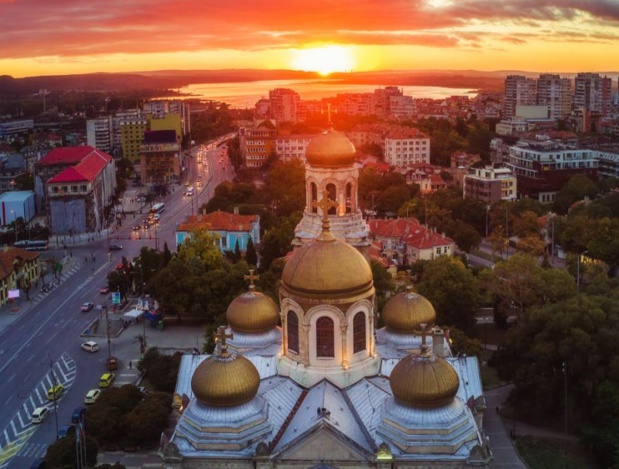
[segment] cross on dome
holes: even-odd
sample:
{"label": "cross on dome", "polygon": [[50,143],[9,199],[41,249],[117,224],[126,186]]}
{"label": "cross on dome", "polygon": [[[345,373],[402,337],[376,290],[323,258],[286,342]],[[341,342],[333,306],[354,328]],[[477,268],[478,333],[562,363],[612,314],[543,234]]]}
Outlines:
{"label": "cross on dome", "polygon": [[328,210],[331,208],[337,208],[338,206],[337,202],[333,201],[328,197],[329,193],[327,190],[324,190],[322,199],[319,201],[312,202],[312,207],[321,209],[323,217],[322,220],[322,226],[323,230],[321,234],[317,239],[326,240],[333,240],[335,239],[330,232],[330,224],[328,216]]}
{"label": "cross on dome", "polygon": [[234,338],[234,334],[230,333],[231,334],[226,334],[226,326],[219,326],[216,333],[214,333],[215,342],[219,345],[220,353],[221,356],[227,356],[227,350],[228,346],[225,340]]}
{"label": "cross on dome", "polygon": [[421,348],[421,355],[424,356],[428,356],[428,347],[426,343],[426,339],[428,334],[429,334],[429,329],[427,324],[423,323],[419,325],[421,330],[417,331],[413,331],[414,336],[415,335],[420,335],[422,339]]}
{"label": "cross on dome", "polygon": [[254,269],[249,269],[249,275],[244,275],[244,280],[249,280],[250,283],[249,288],[252,292],[255,288],[255,286],[254,281],[255,281],[259,280],[260,276],[259,274],[254,274]]}

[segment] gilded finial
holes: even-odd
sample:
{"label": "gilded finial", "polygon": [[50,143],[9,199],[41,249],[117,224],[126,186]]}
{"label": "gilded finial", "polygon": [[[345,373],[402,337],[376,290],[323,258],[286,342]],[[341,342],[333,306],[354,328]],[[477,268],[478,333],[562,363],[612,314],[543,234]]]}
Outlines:
{"label": "gilded finial", "polygon": [[260,276],[259,274],[254,274],[254,269],[249,269],[249,275],[244,275],[244,280],[249,280],[250,284],[249,286],[249,290],[252,291],[256,288],[255,287],[254,281],[255,281],[259,280]]}
{"label": "gilded finial", "polygon": [[226,343],[226,339],[231,339],[235,336],[231,333],[226,335],[226,326],[219,326],[216,333],[214,335],[215,341],[219,349],[219,356],[224,357],[228,357],[228,346]]}
{"label": "gilded finial", "polygon": [[425,323],[420,323],[420,329],[422,330],[412,332],[416,335],[421,335],[422,340],[421,347],[421,357],[425,357],[429,356],[429,349],[426,343],[426,339],[429,332],[427,326],[429,326]]}
{"label": "gilded finial", "polygon": [[322,226],[323,230],[319,238],[325,240],[335,239],[330,232],[330,222],[328,216],[328,210],[332,208],[337,208],[338,206],[337,202],[333,201],[328,197],[329,193],[327,190],[323,191],[323,196],[321,200],[316,202],[312,202],[312,206],[315,208],[318,208],[322,210]]}

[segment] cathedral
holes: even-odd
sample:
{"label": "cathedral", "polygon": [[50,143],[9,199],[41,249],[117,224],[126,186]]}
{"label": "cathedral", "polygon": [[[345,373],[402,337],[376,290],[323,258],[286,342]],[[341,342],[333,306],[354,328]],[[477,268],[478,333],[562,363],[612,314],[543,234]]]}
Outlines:
{"label": "cathedral", "polygon": [[375,292],[371,268],[363,253],[370,234],[357,204],[357,176],[352,143],[343,135],[330,129],[308,144],[306,182],[307,208],[294,236],[296,248],[284,264],[278,303],[254,289],[255,274],[249,273],[250,288],[231,302],[226,313],[227,325],[218,328],[216,349],[212,355],[184,355],[176,390],[180,412],[175,432],[163,445],[162,452],[166,468],[326,469],[361,468],[457,468],[487,466],[492,458],[482,426],[485,405],[477,357],[453,357],[444,333],[436,324],[436,314],[429,300],[409,290],[391,297],[380,315],[384,326],[378,329]]}

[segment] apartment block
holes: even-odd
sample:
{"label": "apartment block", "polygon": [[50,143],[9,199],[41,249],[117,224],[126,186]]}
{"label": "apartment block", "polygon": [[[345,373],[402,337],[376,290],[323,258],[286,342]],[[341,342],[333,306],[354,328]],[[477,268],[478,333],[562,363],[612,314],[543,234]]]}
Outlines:
{"label": "apartment block", "polygon": [[573,97],[571,80],[568,78],[562,78],[557,74],[541,74],[537,80],[537,104],[548,106],[548,117],[552,119],[562,119],[570,115],[572,108]]}
{"label": "apartment block", "polygon": [[537,86],[535,80],[518,75],[508,75],[505,80],[503,119],[508,119],[514,117],[516,114],[516,105],[536,105],[536,94]]}
{"label": "apartment block", "polygon": [[283,160],[298,159],[304,162],[305,160],[305,152],[309,142],[317,135],[278,135],[275,140],[275,150],[279,159]]}
{"label": "apartment block", "polygon": [[482,168],[469,168],[469,172],[464,176],[463,183],[463,196],[478,200],[485,204],[489,204],[503,200],[508,201],[513,201],[517,199],[517,180],[509,168],[503,167],[486,166]]}
{"label": "apartment block", "polygon": [[399,129],[390,131],[385,138],[385,162],[391,165],[400,167],[415,163],[430,163],[430,137],[415,129],[409,129],[401,128]]}
{"label": "apartment block", "polygon": [[271,121],[267,120],[256,124],[251,127],[243,127],[239,128],[239,139],[241,155],[245,165],[248,168],[258,168],[262,167],[275,148],[275,138],[277,134],[277,130]]}
{"label": "apartment block", "polygon": [[291,89],[278,88],[269,91],[270,113],[271,118],[279,122],[297,122],[297,113],[300,100],[300,95]]}
{"label": "apartment block", "polygon": [[612,79],[607,77],[602,77],[596,73],[579,73],[575,79],[574,102],[574,108],[598,113],[603,117],[610,115],[612,107]]}
{"label": "apartment block", "polygon": [[554,201],[556,194],[571,177],[576,174],[583,174],[596,181],[598,177],[598,161],[595,157],[596,151],[562,144],[540,136],[535,140],[523,140],[510,147],[508,159],[506,166],[516,175],[518,183],[518,195],[536,199],[543,203],[550,203]]}

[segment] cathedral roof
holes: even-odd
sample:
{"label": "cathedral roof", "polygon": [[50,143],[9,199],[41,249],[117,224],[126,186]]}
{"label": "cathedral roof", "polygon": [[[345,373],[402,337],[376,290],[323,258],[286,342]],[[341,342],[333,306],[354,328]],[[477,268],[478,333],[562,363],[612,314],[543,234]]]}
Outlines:
{"label": "cathedral roof", "polygon": [[381,316],[384,323],[389,329],[399,332],[406,332],[411,333],[420,329],[421,324],[433,325],[436,320],[436,313],[431,303],[424,297],[411,291],[407,291],[396,295],[390,299],[384,306]]}
{"label": "cathedral roof", "polygon": [[331,129],[311,140],[306,149],[306,160],[311,166],[332,168],[346,166],[350,166],[354,164],[356,151],[354,146],[350,140],[343,134]]}

